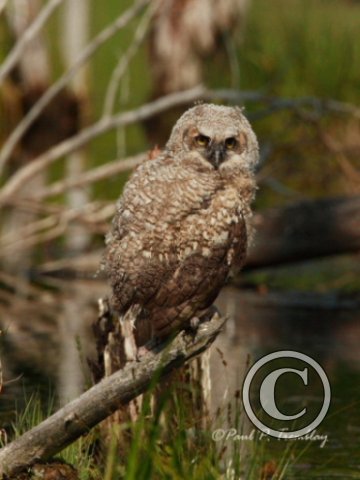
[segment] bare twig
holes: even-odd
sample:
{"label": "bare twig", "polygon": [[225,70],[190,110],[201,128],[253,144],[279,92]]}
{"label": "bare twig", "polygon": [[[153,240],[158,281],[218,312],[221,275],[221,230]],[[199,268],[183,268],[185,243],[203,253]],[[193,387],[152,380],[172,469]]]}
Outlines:
{"label": "bare twig", "polygon": [[124,55],[120,59],[112,74],[105,96],[103,112],[103,116],[107,116],[111,115],[114,109],[116,95],[121,79],[126,71],[130,62],[135,55],[144,39],[154,12],[156,2],[153,2],[148,9],[138,26],[135,33],[133,41]]}
{"label": "bare twig", "polygon": [[147,153],[141,153],[141,154],[121,160],[110,162],[90,170],[77,177],[70,178],[56,182],[51,185],[40,190],[34,194],[33,199],[39,201],[49,197],[57,195],[75,187],[82,187],[113,176],[114,175],[131,170],[144,161],[147,157]]}
{"label": "bare twig", "polygon": [[9,203],[11,206],[24,212],[29,212],[33,213],[46,215],[47,214],[57,213],[65,208],[63,205],[52,203],[48,203],[36,201],[32,198],[22,198],[14,195]]}
{"label": "bare twig", "polygon": [[59,158],[79,148],[101,134],[120,126],[125,126],[146,119],[171,107],[191,102],[202,96],[204,88],[199,86],[189,90],[168,95],[148,104],[146,104],[137,109],[101,119],[90,127],[84,129],[77,135],[69,139],[62,142],[43,154],[33,161],[16,172],[3,188],[0,194],[0,204],[5,202],[26,182],[40,171],[50,165]]}
{"label": "bare twig", "polygon": [[64,234],[68,229],[70,224],[76,222],[85,224],[89,230],[99,230],[98,225],[111,217],[115,212],[115,206],[112,204],[104,204],[96,201],[87,204],[80,208],[64,208],[60,211],[41,219],[19,227],[16,232],[11,232],[1,238],[0,245],[0,256],[5,257],[33,246],[48,242],[57,238]]}
{"label": "bare twig", "polygon": [[[7,273],[1,270],[0,275],[0,280],[3,285],[7,287],[7,289],[11,291],[12,299],[14,296],[14,292],[21,294],[18,296],[16,301],[20,301],[20,297],[24,297],[29,298],[29,296],[35,297],[44,294],[43,288],[29,282],[25,279],[23,277]],[[1,291],[4,292],[5,288]]]}
{"label": "bare twig", "polygon": [[311,108],[315,111],[322,114],[329,112],[348,115],[352,116],[357,119],[360,119],[360,108],[351,104],[331,99],[312,97],[286,98],[269,96],[260,91],[243,91],[228,89],[220,89],[216,90],[207,90],[202,97],[204,99],[213,99],[226,100],[233,103],[253,102],[264,103],[265,109],[256,112],[252,112],[247,116],[254,120],[268,116],[277,111],[286,110],[292,110],[305,107]]}
{"label": "bare twig", "polygon": [[[25,92],[36,91],[50,84],[51,71],[49,55],[48,42],[46,42],[44,32],[38,31],[35,37],[28,41],[24,49],[17,62],[18,73],[21,79],[21,87]],[[16,42],[23,38],[25,33],[31,24],[39,17],[43,3],[39,0],[32,0],[28,3],[21,0],[13,0],[7,7],[7,14],[8,24],[14,37]]]}
{"label": "bare twig", "polygon": [[[3,188],[0,194],[0,205],[9,202],[11,197],[30,179],[40,171],[50,165],[58,159],[84,145],[98,136],[112,129],[142,121],[178,105],[187,104],[199,99],[208,100],[224,100],[238,104],[246,102],[261,102],[270,106],[266,109],[261,111],[261,116],[270,115],[276,110],[287,109],[293,109],[301,107],[311,107],[316,109],[349,115],[360,119],[360,109],[352,105],[331,100],[323,100],[311,97],[306,97],[294,99],[282,99],[267,96],[260,92],[229,90],[208,90],[200,85],[191,89],[167,95],[134,110],[102,118],[98,121],[75,136],[62,142],[41,155],[30,164],[25,166],[16,172]],[[259,116],[256,112],[247,115],[251,118]]]}
{"label": "bare twig", "polygon": [[37,461],[47,459],[60,451],[100,422],[109,416],[121,406],[128,403],[148,388],[155,373],[159,372],[160,379],[207,349],[215,339],[222,327],[225,321],[216,313],[210,321],[205,322],[200,325],[194,337],[190,337],[181,332],[168,347],[163,347],[156,353],[150,352],[146,354],[140,362],[130,362],[122,369],[103,380],[40,424],[0,450],[0,478],[11,475]]}
{"label": "bare twig", "polygon": [[[118,31],[127,25],[150,0],[139,0],[114,22],[99,33],[87,46],[78,57],[70,69],[69,69],[45,92],[13,131],[4,144],[0,156],[0,174],[16,145],[23,135],[34,121],[42,112],[49,103],[66,85],[69,81],[76,73],[81,66],[90,58],[99,47],[109,39]],[[62,0],[55,0],[58,2]]]}
{"label": "bare twig", "polygon": [[46,22],[55,9],[61,4],[63,0],[49,0],[44,6],[39,14],[19,39],[11,51],[7,56],[0,68],[0,84],[4,78],[11,70],[16,64],[26,48],[29,42],[33,40]]}

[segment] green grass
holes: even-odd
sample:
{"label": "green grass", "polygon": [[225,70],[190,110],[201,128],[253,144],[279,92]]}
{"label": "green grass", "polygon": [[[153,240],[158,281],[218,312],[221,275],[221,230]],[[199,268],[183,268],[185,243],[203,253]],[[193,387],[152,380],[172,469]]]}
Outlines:
{"label": "green grass", "polygon": [[[184,478],[191,480],[228,480],[232,479],[261,480],[270,479],[279,480],[327,478],[336,474],[343,478],[360,478],[355,466],[359,447],[356,431],[348,431],[349,416],[357,416],[358,404],[355,394],[356,374],[345,366],[339,366],[338,380],[332,383],[335,392],[345,392],[346,402],[333,402],[324,423],[316,433],[329,435],[325,448],[319,448],[321,443],[272,439],[263,435],[249,424],[245,423],[239,398],[235,398],[228,407],[217,413],[212,422],[205,422],[200,416],[198,408],[189,402],[186,394],[189,386],[172,384],[171,390],[166,387],[158,400],[155,412],[151,410],[150,395],[146,393],[138,420],[115,425],[106,433],[107,442],[103,443],[98,426],[55,456],[73,465],[78,471],[81,480],[180,480]],[[9,436],[10,440],[17,437],[42,421],[55,409],[55,402],[51,400],[44,404],[38,395],[34,395],[27,400],[26,408],[18,413]],[[240,440],[224,439],[213,441],[213,432],[226,424],[235,429],[236,433],[243,436]],[[289,384],[285,381],[279,388],[289,391]],[[265,477],[265,471],[272,472],[272,476]],[[342,449],[338,447],[339,442],[344,443]],[[295,387],[291,381],[290,392]],[[252,441],[245,435],[251,435]],[[352,466],[350,458],[354,459]]]}
{"label": "green grass", "polygon": [[[188,406],[177,393],[168,391],[161,397],[157,412],[151,416],[149,395],[145,396],[143,406],[137,422],[113,426],[107,445],[99,449],[99,429],[96,428],[86,436],[78,439],[55,457],[71,464],[77,469],[81,480],[144,480],[157,479],[179,480],[186,478],[193,480],[209,480],[245,478],[249,480],[258,480],[264,465],[271,462],[276,470],[276,474],[273,478],[278,480],[286,478],[285,474],[290,474],[295,460],[299,453],[295,455],[293,445],[289,442],[284,449],[273,451],[271,443],[260,441],[258,433],[254,441],[227,441],[213,442],[212,432],[221,425],[220,418],[211,425],[201,426],[191,423],[199,414],[195,411],[189,411]],[[16,438],[41,422],[54,410],[54,401],[44,408],[38,396],[34,394],[27,402],[26,408],[18,414],[9,438]],[[242,433],[242,414],[234,416],[238,419],[232,426]],[[132,440],[124,442],[124,437]]]}
{"label": "green grass", "polygon": [[[48,401],[44,403],[39,394],[33,393],[29,398],[25,398],[25,407],[16,411],[15,419],[8,431],[8,436],[9,440],[15,439],[39,424],[48,417],[55,411],[55,401],[53,396],[49,395]],[[73,465],[78,469],[80,480],[90,480],[94,478],[94,475],[99,475],[99,470],[97,470],[96,462],[92,456],[94,442],[96,439],[96,430],[85,436],[80,438],[62,451],[57,457],[66,462]],[[100,479],[102,477],[96,476]]]}
{"label": "green grass", "polygon": [[[354,465],[345,463],[353,457],[355,465],[359,446],[356,430],[348,432],[349,418],[356,418],[358,407],[356,392],[356,374],[347,366],[339,366],[339,373],[331,383],[334,397],[329,413],[317,433],[329,435],[325,448],[320,448],[319,443],[272,439],[263,435],[245,420],[239,396],[235,396],[229,405],[224,405],[211,421],[204,419],[197,405],[196,389],[192,388],[186,383],[173,383],[162,388],[162,395],[157,398],[157,408],[153,411],[150,396],[156,386],[156,381],[146,395],[137,421],[113,425],[104,438],[104,426],[95,428],[62,451],[55,457],[73,465],[78,470],[80,480],[179,480],[186,478],[193,480],[241,479],[254,480],[265,479],[264,471],[272,472],[272,480],[278,480],[327,478],[338,472],[341,478],[360,478]],[[34,394],[26,400],[24,409],[18,411],[12,427],[7,429],[9,440],[16,438],[40,423],[56,409],[54,398],[50,393],[46,402],[43,395]],[[279,406],[281,411],[286,411],[285,406],[289,407],[287,393],[294,390],[296,378],[278,383],[284,403]],[[231,436],[214,441],[213,434],[216,429],[223,428],[229,433],[227,425],[243,438],[236,440]],[[339,402],[339,395],[346,400]]]}

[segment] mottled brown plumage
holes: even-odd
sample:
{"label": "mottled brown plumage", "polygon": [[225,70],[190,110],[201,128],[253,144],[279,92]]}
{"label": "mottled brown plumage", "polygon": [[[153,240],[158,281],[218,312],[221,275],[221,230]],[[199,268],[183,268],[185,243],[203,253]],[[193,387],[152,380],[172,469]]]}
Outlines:
{"label": "mottled brown plumage", "polygon": [[130,311],[132,317],[150,324],[155,338],[162,338],[177,330],[187,326],[193,317],[201,317],[212,304],[225,282],[231,268],[241,266],[245,256],[248,239],[248,220],[251,214],[250,205],[255,193],[254,169],[258,160],[258,147],[256,137],[240,109],[228,107],[204,104],[189,109],[176,123],[164,151],[157,158],[146,161],[134,172],[118,202],[111,230],[106,239],[107,246],[104,259],[104,267],[112,288],[112,306],[124,319]]}

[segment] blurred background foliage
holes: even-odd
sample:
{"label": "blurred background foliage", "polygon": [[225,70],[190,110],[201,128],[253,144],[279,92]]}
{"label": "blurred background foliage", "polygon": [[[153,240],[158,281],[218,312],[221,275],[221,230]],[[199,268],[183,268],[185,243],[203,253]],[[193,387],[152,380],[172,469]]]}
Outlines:
{"label": "blurred background foliage", "polygon": [[[210,58],[204,58],[204,80],[207,86],[215,88],[231,88],[262,92],[267,95],[289,98],[307,97],[330,98],[359,105],[360,89],[360,44],[356,41],[360,15],[360,2],[341,0],[272,0],[253,0],[249,6],[244,26],[237,30],[235,37],[221,39],[226,53],[221,50]],[[342,165],[343,150],[359,167],[359,122],[351,118],[338,117],[327,113],[317,115],[302,107],[299,111],[276,112],[256,121],[254,125],[262,146],[272,148],[264,166],[264,174],[273,176],[288,188],[278,189],[261,186],[257,200],[258,208],[284,204],[291,198],[353,193],[353,179],[348,177]],[[90,64],[89,122],[102,112],[105,92],[113,69],[131,41],[137,24],[136,19],[96,52]],[[154,147],[147,138],[141,123],[115,132],[106,133],[92,142],[89,149],[89,167]],[[139,105],[149,100],[152,86],[149,71],[148,46],[145,41],[120,83],[116,111],[123,111]],[[96,33],[132,4],[130,0],[121,2],[109,1],[105,5],[91,0],[91,35]],[[60,28],[56,14],[47,27],[47,35],[52,47],[52,65],[54,77],[62,71],[59,49]],[[94,196],[117,199],[126,175],[97,183]],[[323,131],[341,146],[341,153],[333,152],[321,137]],[[0,30],[3,57],[11,44],[4,25]],[[261,109],[261,105],[248,103],[245,110],[250,113]],[[62,169],[57,165],[52,173],[52,178],[62,177]]]}
{"label": "blurred background foliage", "polygon": [[[323,197],[360,195],[360,115],[332,111],[325,106],[328,99],[358,107],[360,103],[360,2],[355,0],[250,0],[243,21],[229,31],[223,30],[213,51],[201,54],[202,82],[210,89],[231,89],[261,94],[261,98],[243,103],[259,139],[262,163],[258,175],[259,189],[254,210],[261,212],[271,207],[282,207],[300,201]],[[18,262],[20,273],[25,270],[25,278],[12,278],[0,272],[0,327],[3,331],[0,346],[4,346],[4,363],[5,381],[25,372],[28,390],[37,382],[45,384],[50,377],[60,391],[59,378],[70,376],[66,369],[61,374],[58,359],[69,359],[69,370],[76,370],[76,363],[68,352],[70,336],[85,339],[81,327],[63,326],[64,318],[82,318],[88,329],[95,316],[99,289],[80,282],[34,276],[32,286],[25,285],[29,273],[45,263],[75,257],[66,244],[66,233],[62,232],[48,241],[41,240],[29,254],[27,261]],[[310,291],[319,293],[330,292],[358,293],[360,289],[360,269],[359,254],[346,254],[244,272],[237,283],[242,287],[253,287],[261,295],[272,290],[301,292]],[[111,76],[122,55],[126,54],[143,16],[139,15],[117,33],[92,56],[88,64],[87,93],[80,101],[84,127],[90,125],[101,117]],[[92,140],[84,149],[86,161],[84,171],[149,150],[162,143],[150,136],[146,125],[138,122],[106,133]],[[119,83],[114,112],[121,112],[136,108],[154,99],[156,87],[151,72],[153,59],[150,54],[149,37],[145,37]],[[65,70],[61,43],[64,36],[62,20],[63,12],[61,6],[45,25],[44,33],[51,63],[51,83]],[[131,0],[108,0],[104,2],[89,0],[90,39],[135,3]],[[271,322],[275,314],[270,305],[256,313],[251,302],[246,341],[249,347],[261,351],[259,337],[265,345],[270,331],[278,333],[279,325]],[[0,146],[21,118],[16,102],[20,93],[18,87],[5,82],[0,89]],[[93,184],[87,191],[89,201],[114,205],[130,172],[113,174]],[[92,280],[98,265],[111,214],[95,225],[88,222],[91,237],[80,253],[97,254],[86,272]],[[43,201],[40,217],[46,221],[48,215],[68,209],[68,196],[62,193]],[[0,16],[0,62],[4,61],[14,42],[5,14]],[[46,181],[52,182],[66,178],[66,159],[62,158],[48,168]],[[325,346],[315,339],[332,360],[334,344],[348,344],[329,329]],[[165,138],[183,106],[172,113],[165,112],[160,138]],[[348,389],[338,388],[350,398],[356,383],[351,374],[342,375],[343,369],[340,362],[337,368]],[[293,307],[291,313],[314,326],[316,322],[316,304],[310,317],[308,311]],[[341,317],[339,323],[349,341],[354,339],[358,321],[354,314],[354,323],[347,328]],[[0,184],[4,187],[19,167],[12,158]],[[6,235],[4,218],[11,208],[6,204],[1,213],[2,235]],[[284,325],[291,324],[290,310],[285,308]],[[246,304],[233,310],[246,318]],[[67,300],[78,306],[78,311],[67,310]],[[355,459],[358,446],[353,442],[351,455]],[[344,361],[353,366],[359,359],[355,357]],[[287,340],[295,334],[290,325]],[[156,460],[165,468],[163,455]],[[326,329],[328,310],[322,319]],[[80,390],[89,382],[77,382]],[[133,447],[141,452],[141,442]],[[189,457],[189,468],[193,468],[193,459]],[[251,330],[257,321],[259,330]],[[81,352],[83,364],[87,352]],[[308,335],[299,328],[302,338]],[[238,326],[245,319],[238,317]]]}
{"label": "blurred background foliage", "polygon": [[[360,2],[341,0],[272,0],[253,0],[249,5],[244,24],[239,26],[234,35],[225,35],[220,39],[221,47],[209,58],[203,57],[204,82],[210,88],[231,88],[262,92],[266,95],[284,98],[315,97],[322,99],[330,98],[354,104],[359,104],[360,88],[360,44],[356,41],[360,15]],[[314,112],[305,107],[261,115],[263,104],[245,102],[246,111],[250,114],[259,113],[254,124],[262,147],[267,153],[262,176],[275,177],[279,188],[262,184],[257,200],[258,208],[280,205],[297,198],[353,193],[358,187],[344,165],[347,161],[359,164],[359,122],[351,118],[340,117],[326,112]],[[96,52],[90,63],[89,86],[90,90],[87,108],[87,121],[91,122],[101,114],[104,104],[104,96],[114,67],[131,42],[139,19],[135,19]],[[154,147],[140,123],[102,135],[90,143],[88,166],[94,166]],[[149,67],[149,48],[146,39],[126,72],[118,88],[116,111],[123,111],[149,101],[153,87]],[[131,0],[124,0],[119,8],[118,2],[109,1],[104,5],[93,0],[90,4],[91,35],[94,35],[132,4]],[[59,47],[62,34],[58,12],[48,23],[46,34],[51,46],[52,71],[55,78],[63,69]],[[95,197],[117,198],[126,175],[96,183]],[[3,59],[11,43],[2,17],[1,39]],[[59,178],[64,174],[59,162],[51,171],[51,179]],[[8,131],[7,118],[2,114],[2,130]],[[323,136],[332,138],[331,146]],[[334,151],[338,145],[340,152]]]}
{"label": "blurred background foliage", "polygon": [[[209,89],[229,89],[248,92],[258,97],[243,104],[259,138],[262,164],[258,174],[259,189],[255,205],[256,211],[323,197],[357,195],[360,190],[360,125],[358,104],[360,99],[360,44],[357,40],[360,21],[360,2],[353,0],[253,0],[248,2],[246,12],[241,19],[218,32],[214,48],[196,53],[201,61],[201,80]],[[331,290],[350,292],[359,291],[359,264],[357,255],[341,255],[336,257],[303,262],[299,264],[251,271],[243,275],[243,285],[269,288],[324,291]],[[93,124],[103,115],[105,98],[114,69],[133,42],[140,23],[144,21],[145,9],[92,55],[87,65],[86,94],[78,99],[82,120],[80,128]],[[135,122],[129,126],[110,131],[93,139],[84,149],[85,158],[84,171],[117,160],[163,146],[162,140],[156,141],[145,123]],[[148,33],[143,39],[118,84],[114,112],[128,111],[154,99],[159,85],[154,84],[153,66],[155,62]],[[75,218],[50,239],[46,240],[46,227],[39,231],[39,242],[24,260],[14,262],[27,273],[42,263],[75,255],[67,246],[65,237]],[[44,31],[45,44],[49,51],[51,85],[66,69],[63,58],[63,5],[47,21]],[[17,102],[22,93],[14,71],[1,87],[0,118],[0,141],[2,145],[21,117]],[[131,0],[100,2],[89,0],[89,39],[93,38],[103,29],[134,4]],[[101,205],[115,202],[130,172],[113,174],[84,189],[88,201]],[[111,218],[111,210],[96,224],[84,223],[91,235],[81,248],[81,253],[99,252],[103,248],[104,236]],[[45,224],[51,212],[66,213],[70,201],[65,192],[45,200],[38,207]],[[5,59],[14,41],[6,16],[1,14],[0,26],[1,60]],[[52,164],[46,173],[48,182],[65,179],[67,159],[63,158]],[[166,138],[176,117],[186,106],[172,114],[165,112],[158,139]],[[20,167],[12,157],[6,172],[0,182],[4,187]],[[353,113],[336,112],[326,107],[329,101],[340,102],[341,108],[353,105]],[[91,275],[97,270],[100,257],[99,253],[92,265]],[[4,214],[2,236],[8,235]],[[201,10],[196,19],[201,29]],[[13,254],[4,253],[5,263]],[[20,219],[22,226],[31,220]],[[59,226],[50,222],[50,229]],[[7,204],[2,212],[7,215]]]}
{"label": "blurred background foliage", "polygon": [[[205,79],[208,86],[216,88],[238,88],[286,98],[290,97],[311,96],[322,98],[331,98],[358,105],[360,98],[360,44],[356,41],[360,15],[360,3],[340,0],[275,0],[271,2],[264,0],[255,0],[250,3],[243,31],[238,31],[236,39],[222,39],[227,46],[227,55],[220,55],[205,60]],[[306,119],[306,109],[302,112],[283,112],[268,116],[256,122],[255,128],[263,146],[269,143],[272,147],[272,153],[265,166],[267,172],[275,173],[277,180],[293,190],[293,196],[314,196],[351,193],[353,186],[342,170],[340,156],[333,153],[319,138],[319,131],[323,130],[352,153],[359,168],[359,122],[352,119],[337,118],[327,114],[313,119]],[[96,55],[92,70],[91,97],[95,112],[101,111],[106,83],[119,55],[129,38],[131,30],[130,26]],[[119,108],[129,108],[148,100],[151,87],[151,78],[148,73],[149,61],[145,46],[133,62],[120,88]],[[98,163],[124,154],[113,135],[109,133],[101,139],[92,151],[93,162]],[[140,124],[124,133],[126,153],[130,155],[139,151],[139,145],[150,148]],[[94,2],[93,29],[97,31],[118,13],[116,2],[108,2],[106,10],[101,4]],[[261,188],[257,200],[259,207],[282,204],[288,200],[288,196],[270,189]],[[119,189],[116,179],[114,188],[110,190],[108,183],[105,191],[117,196]],[[248,112],[259,109],[259,105],[245,104]]]}

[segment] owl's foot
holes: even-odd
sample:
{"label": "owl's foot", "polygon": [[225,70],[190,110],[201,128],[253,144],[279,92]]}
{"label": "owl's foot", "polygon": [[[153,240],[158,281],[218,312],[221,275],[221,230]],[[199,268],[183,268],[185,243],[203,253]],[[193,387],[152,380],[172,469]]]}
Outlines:
{"label": "owl's foot", "polygon": [[143,345],[137,349],[136,360],[136,361],[140,362],[144,356],[146,356],[150,351],[146,345]]}
{"label": "owl's foot", "polygon": [[153,338],[144,345],[140,346],[137,350],[136,361],[141,361],[144,356],[151,352],[152,354],[157,353],[158,348],[163,342],[162,343],[159,339]]}
{"label": "owl's foot", "polygon": [[192,317],[189,323],[189,325],[187,329],[190,333],[196,333],[198,328],[200,324],[211,320],[214,315],[214,314],[218,312],[216,307],[215,306],[211,306],[203,313],[199,316]]}
{"label": "owl's foot", "polygon": [[197,331],[198,327],[201,322],[201,319],[198,317],[192,317],[189,324],[189,329],[194,330],[192,331]]}

